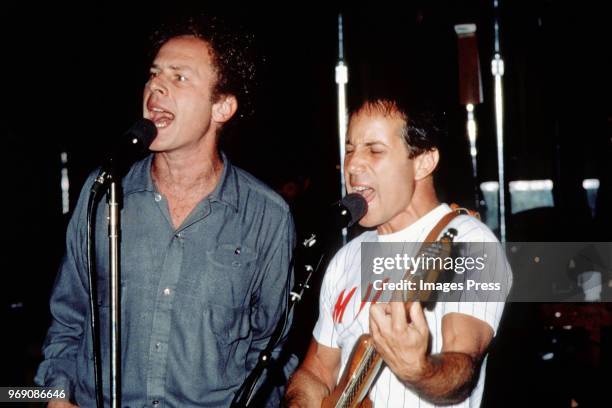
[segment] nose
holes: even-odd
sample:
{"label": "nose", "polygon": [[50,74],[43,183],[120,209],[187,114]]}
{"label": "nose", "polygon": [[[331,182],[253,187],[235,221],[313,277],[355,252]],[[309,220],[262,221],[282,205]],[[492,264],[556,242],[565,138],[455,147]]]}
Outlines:
{"label": "nose", "polygon": [[149,88],[150,92],[165,95],[167,94],[167,88],[160,74],[155,76],[152,76],[147,83],[147,87]]}
{"label": "nose", "polygon": [[363,172],[364,168],[364,162],[360,154],[356,150],[349,155],[345,156],[345,164],[344,162],[345,173],[348,175],[357,175]]}

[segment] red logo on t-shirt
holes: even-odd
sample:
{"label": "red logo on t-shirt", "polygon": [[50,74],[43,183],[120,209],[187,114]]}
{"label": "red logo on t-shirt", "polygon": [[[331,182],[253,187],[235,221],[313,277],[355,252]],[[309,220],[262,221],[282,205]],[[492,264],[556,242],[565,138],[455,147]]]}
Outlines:
{"label": "red logo on t-shirt", "polygon": [[352,297],[357,288],[358,287],[353,287],[348,293],[346,298],[344,298],[345,289],[342,290],[339,295],[335,304],[333,312],[333,321],[336,323],[341,323],[343,315],[347,305]]}
{"label": "red logo on t-shirt", "polygon": [[[359,314],[365,305],[369,302],[373,305],[374,304],[376,304],[382,294],[382,290],[376,290],[374,295],[371,300],[370,300],[372,293],[373,285],[374,284],[370,283],[367,288],[366,294],[365,295],[362,300],[358,314]],[[383,280],[383,284],[389,281],[388,277]]]}
{"label": "red logo on t-shirt", "polygon": [[[348,293],[345,299],[345,288],[341,291],[334,306],[332,318],[335,323],[341,323],[346,308],[357,288],[358,287],[353,287]],[[358,315],[367,303],[376,304],[382,294],[382,290],[377,290],[376,289],[372,297],[372,291],[373,287],[371,282],[367,288],[366,294],[362,300],[357,315]],[[389,278],[386,278],[382,281],[385,283],[389,281]]]}

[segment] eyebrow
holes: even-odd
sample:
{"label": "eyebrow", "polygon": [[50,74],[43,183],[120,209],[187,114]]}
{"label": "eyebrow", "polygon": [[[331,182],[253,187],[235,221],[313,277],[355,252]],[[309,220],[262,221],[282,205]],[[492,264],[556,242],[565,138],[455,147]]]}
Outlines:
{"label": "eyebrow", "polygon": [[[185,71],[194,72],[194,70],[190,67],[186,65],[170,65],[168,68],[173,71]],[[164,69],[157,64],[153,63],[150,68],[151,69],[156,69],[161,70]]]}
{"label": "eyebrow", "polygon": [[185,65],[171,65],[169,68],[174,71],[192,71],[194,70],[190,67]]}
{"label": "eyebrow", "polygon": [[[380,145],[387,146],[384,142],[380,141],[370,141],[372,142],[367,142],[363,144],[368,147],[375,145]],[[349,140],[347,139],[345,143],[346,145],[350,144],[352,145],[353,143]]]}

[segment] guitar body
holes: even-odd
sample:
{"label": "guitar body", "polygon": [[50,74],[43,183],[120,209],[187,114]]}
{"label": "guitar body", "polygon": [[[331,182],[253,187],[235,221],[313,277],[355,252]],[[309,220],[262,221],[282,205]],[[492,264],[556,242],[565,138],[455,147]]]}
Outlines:
{"label": "guitar body", "polygon": [[[370,377],[363,384],[357,392],[357,397],[352,401],[343,403],[341,400],[349,381],[357,371],[361,362],[364,358],[368,346],[373,346],[372,340],[370,334],[362,334],[358,340],[353,350],[343,374],[333,392],[323,400],[321,407],[324,408],[372,408],[372,403],[367,396],[368,391],[377,371],[378,370],[371,370]],[[378,357],[379,364],[383,361]]]}
{"label": "guitar body", "polygon": [[[371,400],[368,398],[366,398],[356,405],[350,405],[351,408],[372,408],[373,406]],[[337,401],[328,400],[328,398],[332,398],[331,394],[330,396],[325,399],[324,400],[321,406],[321,408],[334,408]]]}

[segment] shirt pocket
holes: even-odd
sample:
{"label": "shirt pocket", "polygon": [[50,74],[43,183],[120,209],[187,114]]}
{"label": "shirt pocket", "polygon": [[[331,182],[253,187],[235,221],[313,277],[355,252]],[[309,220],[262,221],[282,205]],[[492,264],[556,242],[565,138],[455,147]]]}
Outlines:
{"label": "shirt pocket", "polygon": [[244,308],[250,306],[250,299],[257,270],[257,255],[255,251],[247,247],[233,244],[221,244],[213,250],[207,252],[207,260],[210,267],[203,283],[207,303],[228,308]]}

